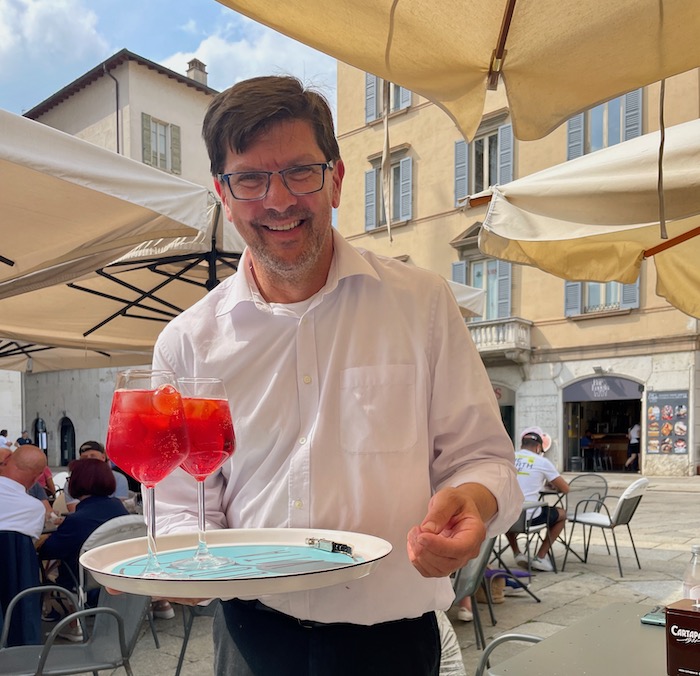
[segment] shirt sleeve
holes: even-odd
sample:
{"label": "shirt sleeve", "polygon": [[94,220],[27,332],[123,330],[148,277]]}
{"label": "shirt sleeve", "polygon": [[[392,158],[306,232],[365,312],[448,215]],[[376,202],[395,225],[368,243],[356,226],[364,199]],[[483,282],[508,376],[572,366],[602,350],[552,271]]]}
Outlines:
{"label": "shirt sleeve", "polygon": [[434,374],[432,401],[429,413],[433,444],[432,475],[435,490],[448,486],[456,486],[469,482],[481,484],[493,494],[498,504],[498,512],[487,524],[487,537],[503,533],[516,521],[522,509],[523,495],[518,483],[514,463],[514,451],[512,443],[502,423],[500,412],[490,380],[454,299],[446,284],[439,299],[433,327],[432,353]]}

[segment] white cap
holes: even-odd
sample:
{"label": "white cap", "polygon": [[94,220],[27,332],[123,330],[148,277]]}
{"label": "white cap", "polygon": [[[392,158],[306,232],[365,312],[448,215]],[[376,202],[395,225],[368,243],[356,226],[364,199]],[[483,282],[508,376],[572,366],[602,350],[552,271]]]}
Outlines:
{"label": "white cap", "polygon": [[533,426],[525,428],[522,432],[520,436],[521,440],[524,435],[530,433],[534,433],[540,436],[542,440],[542,446],[544,452],[548,451],[551,446],[552,442],[551,437],[538,426]]}

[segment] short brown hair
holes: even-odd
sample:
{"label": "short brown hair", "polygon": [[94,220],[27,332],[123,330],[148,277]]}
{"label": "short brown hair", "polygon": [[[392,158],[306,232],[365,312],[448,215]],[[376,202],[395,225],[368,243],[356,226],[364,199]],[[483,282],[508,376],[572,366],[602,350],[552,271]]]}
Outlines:
{"label": "short brown hair", "polygon": [[88,496],[110,496],[116,491],[116,482],[113,472],[107,463],[97,459],[85,458],[72,461],[69,465],[70,476],[68,482],[68,489],[72,498],[80,498]]}
{"label": "short brown hair", "polygon": [[305,88],[299,79],[289,76],[266,76],[252,78],[238,83],[218,94],[210,104],[204,119],[202,133],[210,159],[211,172],[213,176],[223,172],[228,149],[241,154],[263,133],[276,123],[288,120],[305,120],[311,124],[319,147],[324,154],[326,160],[335,162],[340,159],[339,147],[335,135],[331,109],[325,97],[318,92]]}

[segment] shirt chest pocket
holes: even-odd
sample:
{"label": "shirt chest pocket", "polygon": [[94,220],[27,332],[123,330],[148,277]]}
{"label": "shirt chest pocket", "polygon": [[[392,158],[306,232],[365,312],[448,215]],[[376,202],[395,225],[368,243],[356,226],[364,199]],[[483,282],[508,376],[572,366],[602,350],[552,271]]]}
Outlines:
{"label": "shirt chest pocket", "polygon": [[341,371],[339,405],[340,435],[341,448],[347,453],[366,454],[408,452],[417,442],[416,419],[416,384],[415,367],[411,365],[387,365],[379,367],[357,367]]}

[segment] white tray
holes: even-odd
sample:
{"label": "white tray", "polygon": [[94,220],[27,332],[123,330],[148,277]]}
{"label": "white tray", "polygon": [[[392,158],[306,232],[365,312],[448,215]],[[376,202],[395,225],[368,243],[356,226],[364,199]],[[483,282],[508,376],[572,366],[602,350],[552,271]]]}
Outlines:
{"label": "white tray", "polygon": [[[391,543],[373,536],[352,532],[316,529],[232,529],[207,531],[207,543],[212,554],[236,559],[238,564],[206,571],[182,571],[167,566],[170,561],[192,557],[197,543],[196,532],[159,536],[157,540],[158,560],[171,577],[165,578],[142,577],[146,559],[147,538],[141,537],[101,546],[84,553],[79,562],[104,586],[123,592],[171,598],[256,598],[262,595],[315,589],[342,583],[367,576],[392,549]],[[321,539],[352,546],[353,555],[327,552],[306,544],[307,537]]]}

